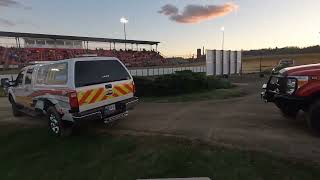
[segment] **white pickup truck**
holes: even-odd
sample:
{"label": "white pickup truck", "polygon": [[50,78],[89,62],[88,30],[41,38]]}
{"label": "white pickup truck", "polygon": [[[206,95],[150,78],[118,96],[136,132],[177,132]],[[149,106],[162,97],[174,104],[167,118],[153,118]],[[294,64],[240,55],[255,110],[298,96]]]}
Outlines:
{"label": "white pickup truck", "polygon": [[39,115],[43,114],[47,115],[50,132],[58,136],[65,136],[70,134],[74,124],[84,120],[90,120],[101,119],[106,123],[123,118],[128,115],[128,110],[132,109],[139,100],[134,96],[135,92],[135,85],[133,79],[128,70],[118,59],[109,57],[82,57],[29,66],[22,69],[17,78],[13,86],[9,87],[8,93],[9,100],[12,105],[13,115],[18,117],[24,113],[32,115]]}

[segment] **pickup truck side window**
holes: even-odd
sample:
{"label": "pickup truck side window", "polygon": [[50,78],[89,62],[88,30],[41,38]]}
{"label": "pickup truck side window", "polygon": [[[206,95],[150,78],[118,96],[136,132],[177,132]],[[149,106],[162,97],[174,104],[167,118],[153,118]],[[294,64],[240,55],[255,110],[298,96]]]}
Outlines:
{"label": "pickup truck side window", "polygon": [[58,64],[46,65],[45,65],[39,68],[36,82],[40,85],[63,85],[67,83],[67,79],[68,71],[67,73],[68,68],[67,67],[67,63],[56,63]]}
{"label": "pickup truck side window", "polygon": [[23,72],[20,72],[17,77],[16,82],[16,86],[21,86],[23,82],[24,75]]}
{"label": "pickup truck side window", "polygon": [[33,68],[29,69],[28,69],[26,73],[25,82],[26,85],[31,84],[32,80],[32,76]]}

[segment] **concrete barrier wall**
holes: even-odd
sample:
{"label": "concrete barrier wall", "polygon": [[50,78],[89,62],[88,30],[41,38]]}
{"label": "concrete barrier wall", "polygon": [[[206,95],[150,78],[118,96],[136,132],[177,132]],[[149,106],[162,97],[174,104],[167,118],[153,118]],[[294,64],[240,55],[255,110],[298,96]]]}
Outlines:
{"label": "concrete barrier wall", "polygon": [[174,73],[179,71],[190,70],[193,72],[201,72],[205,73],[207,70],[206,66],[191,66],[189,67],[183,67],[161,68],[157,68],[139,69],[129,69],[130,72],[132,76],[156,76],[163,75],[174,74]]}

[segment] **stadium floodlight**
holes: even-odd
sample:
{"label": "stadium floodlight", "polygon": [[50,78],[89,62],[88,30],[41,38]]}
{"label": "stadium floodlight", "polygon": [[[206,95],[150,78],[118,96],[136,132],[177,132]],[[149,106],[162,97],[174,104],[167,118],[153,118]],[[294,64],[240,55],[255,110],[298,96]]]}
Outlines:
{"label": "stadium floodlight", "polygon": [[[120,20],[120,21],[124,26],[124,36],[125,40],[127,40],[126,29],[126,24],[129,22],[128,19],[127,19],[124,17],[123,16]],[[126,41],[125,43],[125,51],[126,49]]]}
{"label": "stadium floodlight", "polygon": [[124,17],[123,16],[120,20],[121,23],[126,24],[129,22],[128,19],[127,19]]}

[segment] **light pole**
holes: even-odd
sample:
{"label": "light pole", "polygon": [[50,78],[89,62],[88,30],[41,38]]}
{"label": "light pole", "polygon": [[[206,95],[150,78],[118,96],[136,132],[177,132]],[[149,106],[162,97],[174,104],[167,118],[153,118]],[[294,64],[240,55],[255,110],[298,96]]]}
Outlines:
{"label": "light pole", "polygon": [[[124,36],[125,40],[127,40],[127,38],[126,35],[127,37],[126,32],[126,25],[129,21],[124,17],[123,16],[120,20],[120,21],[124,26]],[[126,49],[126,42],[125,43],[125,51]]]}
{"label": "light pole", "polygon": [[224,50],[224,45],[225,31],[225,27],[223,27],[225,26],[221,27],[222,35],[222,50]]}

